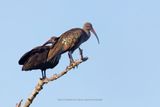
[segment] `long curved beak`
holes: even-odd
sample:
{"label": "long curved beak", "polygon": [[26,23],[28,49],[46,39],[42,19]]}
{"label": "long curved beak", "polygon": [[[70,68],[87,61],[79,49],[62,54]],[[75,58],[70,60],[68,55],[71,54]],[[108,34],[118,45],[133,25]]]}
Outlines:
{"label": "long curved beak", "polygon": [[96,37],[96,38],[98,42],[99,45],[100,43],[98,36],[93,28],[92,27],[91,31]]}
{"label": "long curved beak", "polygon": [[48,44],[53,44],[52,40],[51,39],[49,40],[42,45],[42,46],[46,46]]}

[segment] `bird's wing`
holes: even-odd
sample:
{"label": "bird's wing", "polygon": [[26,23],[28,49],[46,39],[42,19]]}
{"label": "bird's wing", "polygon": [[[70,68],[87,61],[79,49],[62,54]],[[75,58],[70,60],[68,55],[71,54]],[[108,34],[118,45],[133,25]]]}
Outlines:
{"label": "bird's wing", "polygon": [[49,46],[39,46],[37,47],[36,47],[24,54],[20,59],[18,63],[21,65],[23,65],[32,55],[37,53],[41,53],[48,49],[49,51]]}
{"label": "bird's wing", "polygon": [[82,31],[83,30],[79,28],[76,28],[69,30],[62,34],[59,39],[56,43],[54,47],[51,49],[50,49],[47,60],[48,61],[55,57],[55,56],[63,53],[70,50],[71,49],[78,43],[81,36]]}

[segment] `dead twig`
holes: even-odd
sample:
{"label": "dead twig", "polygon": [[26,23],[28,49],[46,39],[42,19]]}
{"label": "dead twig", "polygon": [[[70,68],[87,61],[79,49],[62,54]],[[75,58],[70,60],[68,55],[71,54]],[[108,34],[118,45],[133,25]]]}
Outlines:
{"label": "dead twig", "polygon": [[21,104],[23,100],[20,100],[20,102],[16,104],[16,107],[21,107]]}

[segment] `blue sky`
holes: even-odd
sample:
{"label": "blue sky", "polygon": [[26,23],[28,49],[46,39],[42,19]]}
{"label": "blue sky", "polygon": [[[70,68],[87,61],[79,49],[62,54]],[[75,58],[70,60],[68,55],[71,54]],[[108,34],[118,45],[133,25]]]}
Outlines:
{"label": "blue sky", "polygon": [[[99,46],[94,36],[80,47],[84,49],[84,54],[89,57],[88,61],[80,65],[78,69],[73,70],[66,75],[56,81],[49,83],[37,97],[31,106],[34,107],[57,106],[64,107],[68,106],[73,107],[86,107],[90,106],[95,107],[160,107],[160,77],[160,53],[159,49],[160,43],[160,16],[159,12],[160,8],[159,6],[160,2],[157,0],[91,0],[66,0],[68,1],[60,0],[55,1],[51,0],[4,0],[0,2],[0,47],[1,51],[0,55],[1,61],[1,75],[0,102],[2,107],[8,107],[15,106],[15,103],[22,99],[26,99],[34,87],[41,75],[40,71],[24,72],[21,71],[21,66],[18,65],[19,58],[27,51],[28,51],[34,47],[42,44],[52,36],[56,35],[58,36],[67,30],[74,27],[82,27],[85,22],[88,21],[92,23],[100,39],[100,44]],[[61,71],[68,65],[69,61],[67,55],[64,54],[59,64],[56,68],[47,71],[48,76]],[[102,99],[102,101],[58,101],[58,99]],[[79,58],[79,54],[75,50],[74,58]]]}

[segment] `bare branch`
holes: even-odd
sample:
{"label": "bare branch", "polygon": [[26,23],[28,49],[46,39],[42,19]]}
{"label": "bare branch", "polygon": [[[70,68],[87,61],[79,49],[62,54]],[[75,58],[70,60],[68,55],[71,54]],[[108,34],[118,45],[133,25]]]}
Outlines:
{"label": "bare branch", "polygon": [[[48,78],[43,79],[39,79],[37,84],[31,94],[27,99],[23,107],[29,107],[35,98],[38,94],[43,88],[44,85],[59,78],[64,75],[70,70],[73,68],[74,68],[80,64],[81,63],[87,60],[89,58],[85,58],[82,60],[77,60],[75,61],[70,65],[63,71],[58,74],[55,74]],[[21,99],[20,103],[16,104],[16,107],[20,107],[21,105],[22,100]]]}
{"label": "bare branch", "polygon": [[20,100],[20,102],[16,104],[16,107],[21,107],[21,104],[23,100]]}

